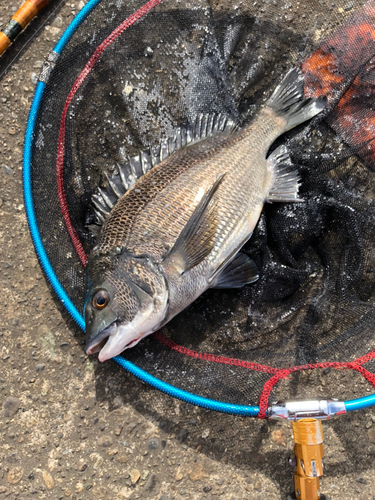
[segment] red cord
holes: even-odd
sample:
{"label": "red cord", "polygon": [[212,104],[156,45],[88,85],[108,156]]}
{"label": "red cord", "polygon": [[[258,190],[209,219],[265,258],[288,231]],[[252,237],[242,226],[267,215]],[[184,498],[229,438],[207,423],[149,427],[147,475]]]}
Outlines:
{"label": "red cord", "polygon": [[89,74],[104,51],[109,45],[129,27],[162,2],[162,0],[151,0],[129,17],[118,26],[97,48],[77,78],[69,94],[65,103],[61,118],[59,136],[56,166],[58,196],[62,214],[74,247],[83,266],[85,267],[88,259],[77,233],[71,222],[65,194],[63,174],[64,165],[65,145],[66,116],[70,105],[73,98],[83,82]]}

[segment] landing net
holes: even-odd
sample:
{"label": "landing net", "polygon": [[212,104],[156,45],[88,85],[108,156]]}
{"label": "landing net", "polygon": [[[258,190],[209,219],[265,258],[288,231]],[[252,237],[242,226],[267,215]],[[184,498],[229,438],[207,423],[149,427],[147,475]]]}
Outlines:
{"label": "landing net", "polygon": [[[252,2],[231,0],[181,2],[172,0],[130,1],[91,0],[68,28],[43,67],[29,119],[25,145],[24,179],[27,213],[37,253],[56,292],[79,325],[84,328],[82,313],[85,287],[85,263],[95,240],[88,227],[96,219],[91,199],[98,186],[106,188],[110,176],[140,152],[159,145],[162,139],[175,137],[177,128],[182,124],[193,126],[200,114],[219,113],[245,126],[289,69],[300,65],[305,76],[305,96],[328,96],[327,112],[281,137],[270,149],[286,143],[301,178],[300,194],[305,203],[266,205],[253,235],[243,250],[257,263],[261,279],[239,290],[209,290],[156,334],[145,339],[116,360],[138,376],[177,397],[222,411],[265,417],[269,401],[299,397],[317,397],[316,387],[323,369],[330,381],[328,397],[351,399],[350,387],[362,377],[375,387],[374,324],[375,220],[374,179],[375,141],[374,81],[375,71],[375,1],[297,2],[271,1]],[[344,385],[337,382],[343,374],[352,381]]]}

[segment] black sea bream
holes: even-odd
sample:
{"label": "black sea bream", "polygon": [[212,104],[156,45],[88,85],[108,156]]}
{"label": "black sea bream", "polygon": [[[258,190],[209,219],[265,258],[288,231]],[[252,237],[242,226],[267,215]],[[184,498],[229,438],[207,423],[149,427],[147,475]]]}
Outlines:
{"label": "black sea bream", "polygon": [[[85,313],[87,342],[86,349],[88,355],[99,351],[99,360],[103,361],[119,354],[162,326],[185,308],[210,287],[221,288],[240,287],[256,280],[258,276],[254,263],[239,250],[251,236],[265,201],[298,202],[298,178],[285,147],[281,146],[267,158],[268,150],[277,137],[293,127],[313,117],[325,107],[326,98],[305,99],[303,92],[304,81],[301,71],[293,68],[287,75],[249,125],[239,130],[231,121],[220,125],[221,118],[210,115],[205,116],[205,132],[193,132],[191,139],[149,171],[132,185],[128,177],[120,170],[124,194],[115,182],[110,182],[118,199],[105,218],[99,211],[103,224],[88,262]],[[102,190],[102,200],[108,198]]]}

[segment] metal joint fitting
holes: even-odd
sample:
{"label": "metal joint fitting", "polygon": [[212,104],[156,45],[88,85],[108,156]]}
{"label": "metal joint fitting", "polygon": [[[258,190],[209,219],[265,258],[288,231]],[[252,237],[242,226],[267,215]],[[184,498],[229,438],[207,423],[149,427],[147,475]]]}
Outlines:
{"label": "metal joint fitting", "polygon": [[334,399],[329,399],[325,400],[314,400],[280,401],[272,405],[268,410],[268,418],[288,420],[298,420],[304,418],[312,418],[321,420],[330,418],[335,415],[345,414],[346,412],[345,403]]}

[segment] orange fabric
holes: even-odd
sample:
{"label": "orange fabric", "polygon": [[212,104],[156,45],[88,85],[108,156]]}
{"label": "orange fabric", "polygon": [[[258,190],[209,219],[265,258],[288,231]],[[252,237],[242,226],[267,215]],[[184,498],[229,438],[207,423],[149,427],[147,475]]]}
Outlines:
{"label": "orange fabric", "polygon": [[370,165],[375,165],[375,95],[373,83],[375,75],[375,1],[370,0],[341,26],[310,56],[301,64],[305,79],[305,92],[308,97],[326,95],[328,99],[328,105],[335,106],[326,120],[330,126],[351,146],[356,147],[359,155]]}

